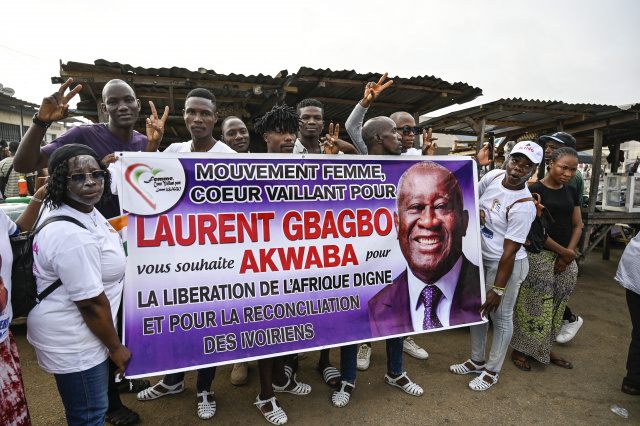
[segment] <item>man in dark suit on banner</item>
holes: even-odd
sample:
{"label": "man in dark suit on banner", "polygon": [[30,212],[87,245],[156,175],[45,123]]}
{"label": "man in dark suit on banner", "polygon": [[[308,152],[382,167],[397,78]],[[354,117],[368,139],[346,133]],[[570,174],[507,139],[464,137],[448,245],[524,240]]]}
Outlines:
{"label": "man in dark suit on banner", "polygon": [[462,239],[466,234],[469,216],[463,205],[463,196],[456,177],[447,168],[428,161],[415,164],[404,173],[399,182],[394,220],[402,253],[409,266],[388,286],[375,295],[368,303],[371,329],[374,337],[402,334],[409,332],[480,322],[481,290],[479,268],[468,260],[462,252]]}

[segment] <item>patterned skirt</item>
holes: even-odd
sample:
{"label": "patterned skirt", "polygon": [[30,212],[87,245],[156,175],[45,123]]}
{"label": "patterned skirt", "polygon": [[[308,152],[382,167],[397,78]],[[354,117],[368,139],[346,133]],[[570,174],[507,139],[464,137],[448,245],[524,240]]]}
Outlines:
{"label": "patterned skirt", "polygon": [[513,323],[514,329],[511,345],[517,350],[545,364],[549,364],[551,348],[560,329],[565,308],[570,296],[576,285],[578,269],[575,260],[568,265],[565,271],[559,274],[554,275],[554,265],[558,255],[554,252],[544,250],[540,253],[528,253],[530,269],[526,279],[522,283],[514,311]]}
{"label": "patterned skirt", "polygon": [[21,369],[16,345],[12,334],[10,333],[8,338],[4,341],[0,343],[0,425],[31,425],[22,379]]}

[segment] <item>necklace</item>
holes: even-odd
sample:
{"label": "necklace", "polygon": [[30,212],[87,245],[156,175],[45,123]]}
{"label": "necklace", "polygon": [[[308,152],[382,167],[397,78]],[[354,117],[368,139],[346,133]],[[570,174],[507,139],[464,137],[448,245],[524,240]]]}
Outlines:
{"label": "necklace", "polygon": [[92,221],[93,222],[95,227],[97,227],[96,216],[95,208],[91,211],[93,212],[93,216],[92,217],[90,213],[86,213],[87,215]]}

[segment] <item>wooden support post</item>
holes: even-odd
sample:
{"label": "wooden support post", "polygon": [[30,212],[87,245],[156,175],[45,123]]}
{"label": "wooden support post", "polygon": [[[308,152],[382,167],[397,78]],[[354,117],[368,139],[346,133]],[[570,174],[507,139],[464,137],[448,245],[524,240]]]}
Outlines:
{"label": "wooden support post", "polygon": [[556,120],[556,131],[559,132],[563,132],[564,130],[564,123],[563,119],[560,119]]}
{"label": "wooden support post", "polygon": [[611,232],[611,230],[608,230],[603,240],[603,248],[602,259],[605,260],[609,260],[610,258],[610,249],[612,237]]}
{"label": "wooden support post", "polygon": [[600,170],[602,159],[603,130],[597,128],[594,132],[593,159],[593,163],[592,176],[590,184],[589,201],[586,211],[590,213],[596,212],[595,211],[600,174]]}
{"label": "wooden support post", "polygon": [[[414,137],[414,142],[413,147],[417,149],[421,149],[421,134],[415,134]],[[420,114],[418,113],[412,113],[416,126],[419,124],[419,118]]]}
{"label": "wooden support post", "polygon": [[477,136],[476,152],[476,156],[482,148],[484,144],[484,139],[486,124],[486,117],[482,117],[480,121],[480,127],[479,132],[477,132],[478,138]]}
{"label": "wooden support post", "polygon": [[175,114],[174,97],[174,93],[173,86],[169,86],[169,104],[170,112],[171,114]]}

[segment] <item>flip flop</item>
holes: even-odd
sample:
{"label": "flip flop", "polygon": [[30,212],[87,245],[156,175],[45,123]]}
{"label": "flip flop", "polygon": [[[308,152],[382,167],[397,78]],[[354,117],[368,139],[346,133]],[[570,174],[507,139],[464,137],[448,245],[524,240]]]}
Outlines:
{"label": "flip flop", "polygon": [[[340,388],[342,380],[340,372],[336,368],[331,366],[324,369],[323,370],[319,364],[317,367],[317,371],[322,375],[323,379],[328,386],[334,389]],[[334,383],[330,383],[335,380],[338,380]]]}
{"label": "flip flop", "polygon": [[511,357],[515,367],[523,371],[531,371],[531,368],[529,364],[526,359],[522,359],[514,357],[512,353]]}
{"label": "flip flop", "polygon": [[567,361],[560,357],[561,358],[550,358],[550,363],[551,363],[566,369],[573,369],[573,365],[571,362]]}

